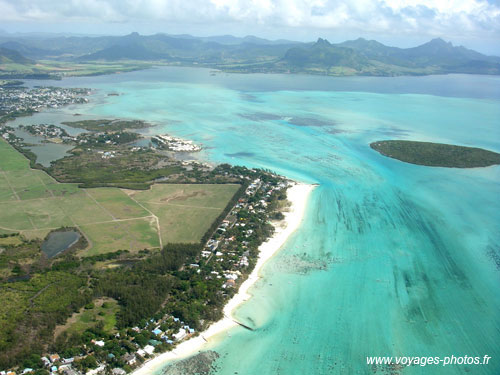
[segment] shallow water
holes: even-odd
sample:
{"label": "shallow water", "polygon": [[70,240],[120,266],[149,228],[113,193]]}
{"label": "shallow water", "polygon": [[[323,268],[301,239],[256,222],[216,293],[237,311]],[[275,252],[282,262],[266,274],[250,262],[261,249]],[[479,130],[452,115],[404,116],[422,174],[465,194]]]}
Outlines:
{"label": "shallow water", "polygon": [[[312,193],[303,226],[263,269],[262,278],[252,290],[254,297],[237,311],[236,317],[257,329],[251,332],[237,327],[211,347],[219,353],[217,374],[371,374],[375,370],[366,365],[366,355],[448,356],[492,356],[490,366],[427,366],[424,372],[434,374],[500,374],[500,269],[500,233],[499,166],[464,170],[415,166],[384,157],[368,147],[371,141],[386,139],[412,139],[476,146],[500,152],[500,81],[499,77],[451,76],[380,78],[334,78],[280,75],[210,75],[207,69],[167,68],[121,75],[63,80],[62,85],[98,88],[93,104],[60,111],[67,114],[74,111],[94,116],[139,118],[158,124],[147,133],[167,133],[195,140],[205,146],[200,157],[213,161],[269,168],[292,178],[321,185]],[[419,366],[402,369],[403,374],[419,374],[423,370]],[[120,92],[120,96],[106,97],[109,92]]]}
{"label": "shallow water", "polygon": [[79,233],[75,231],[54,231],[49,234],[41,246],[42,251],[44,252],[49,259],[54,257],[73,246],[81,237]]}

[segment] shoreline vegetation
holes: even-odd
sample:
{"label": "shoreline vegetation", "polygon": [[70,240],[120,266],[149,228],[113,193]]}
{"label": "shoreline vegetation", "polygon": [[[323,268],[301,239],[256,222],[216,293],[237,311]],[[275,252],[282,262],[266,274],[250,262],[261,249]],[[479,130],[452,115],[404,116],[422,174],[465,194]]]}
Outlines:
{"label": "shoreline vegetation", "polygon": [[143,129],[154,126],[153,125],[141,120],[129,120],[113,119],[115,120],[107,119],[101,119],[97,120],[66,121],[60,124],[66,125],[73,128],[83,129],[92,132],[101,132],[105,130],[107,132],[113,132],[124,131],[134,129]]}
{"label": "shoreline vegetation", "polygon": [[495,152],[474,147],[469,147],[446,144],[404,140],[385,140],[371,143],[370,147],[385,156],[408,163],[425,166],[455,168],[469,168],[486,167],[500,164],[500,154]]}
{"label": "shoreline vegetation", "polygon": [[220,334],[241,324],[232,315],[240,305],[249,300],[252,296],[249,291],[260,278],[259,274],[266,262],[279,252],[293,233],[299,228],[304,216],[310,194],[316,186],[307,184],[297,183],[287,189],[287,200],[292,202],[288,212],[284,213],[284,219],[275,223],[275,233],[267,241],[260,245],[258,260],[253,270],[246,280],[242,283],[238,291],[226,304],[223,309],[224,317],[211,325],[197,336],[189,339],[183,342],[173,350],[168,352],[162,353],[148,360],[140,367],[133,371],[132,375],[148,375],[159,368],[163,366],[168,362],[184,358],[197,353],[206,344],[215,342]]}

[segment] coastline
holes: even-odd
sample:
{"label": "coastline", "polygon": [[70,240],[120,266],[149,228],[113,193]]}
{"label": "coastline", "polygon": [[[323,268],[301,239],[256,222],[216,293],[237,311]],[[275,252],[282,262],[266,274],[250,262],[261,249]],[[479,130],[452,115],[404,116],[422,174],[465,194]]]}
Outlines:
{"label": "coastline", "polygon": [[287,198],[291,203],[289,211],[284,213],[285,218],[275,227],[275,234],[259,247],[259,255],[258,260],[254,269],[245,281],[241,285],[237,293],[228,301],[223,310],[224,318],[212,324],[204,331],[197,336],[183,342],[173,350],[168,352],[162,353],[146,361],[143,365],[132,372],[133,375],[148,375],[152,373],[167,362],[185,357],[195,353],[212,338],[217,335],[238,325],[232,316],[232,312],[240,305],[252,296],[247,292],[257,281],[260,278],[259,273],[265,263],[277,253],[286,242],[291,234],[293,234],[299,227],[303,219],[309,196],[312,191],[316,186],[307,184],[297,183],[287,189]]}

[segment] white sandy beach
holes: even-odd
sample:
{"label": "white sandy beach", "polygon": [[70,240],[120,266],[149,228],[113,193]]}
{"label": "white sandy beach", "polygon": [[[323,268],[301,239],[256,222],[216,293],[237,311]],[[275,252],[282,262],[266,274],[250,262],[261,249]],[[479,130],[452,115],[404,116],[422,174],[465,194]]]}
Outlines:
{"label": "white sandy beach", "polygon": [[234,309],[251,297],[248,293],[249,288],[259,279],[259,272],[264,264],[268,260],[284,245],[288,238],[301,224],[307,205],[308,198],[310,193],[315,187],[314,185],[300,184],[295,184],[287,190],[287,198],[291,203],[289,211],[284,213],[285,219],[277,225],[274,235],[266,242],[261,245],[259,249],[259,258],[253,271],[240,287],[237,294],[228,302],[224,308],[224,318],[214,323],[199,335],[183,342],[172,351],[160,354],[146,362],[139,368],[134,371],[132,375],[149,375],[169,361],[182,358],[195,353],[202,349],[203,345],[210,341],[211,338],[237,325],[231,316]]}

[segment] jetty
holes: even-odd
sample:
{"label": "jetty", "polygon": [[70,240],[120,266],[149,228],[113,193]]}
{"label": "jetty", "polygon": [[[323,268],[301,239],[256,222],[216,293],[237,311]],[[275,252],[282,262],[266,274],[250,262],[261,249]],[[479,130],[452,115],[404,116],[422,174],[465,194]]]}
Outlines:
{"label": "jetty", "polygon": [[234,319],[232,319],[233,321],[234,322],[239,325],[246,329],[251,331],[255,331],[255,329],[238,321]]}

